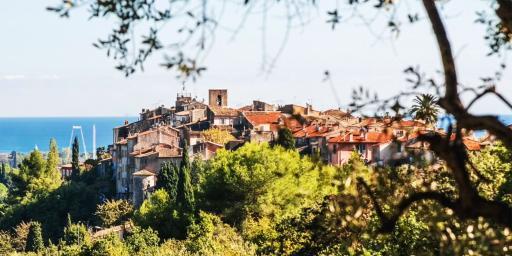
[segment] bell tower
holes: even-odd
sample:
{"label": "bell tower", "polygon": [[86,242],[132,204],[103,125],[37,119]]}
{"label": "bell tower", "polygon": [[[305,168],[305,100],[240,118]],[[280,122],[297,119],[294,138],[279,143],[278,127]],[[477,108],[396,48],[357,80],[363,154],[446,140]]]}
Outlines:
{"label": "bell tower", "polygon": [[227,107],[228,103],[228,100],[227,89],[210,89],[209,92],[209,104],[210,106],[223,107]]}

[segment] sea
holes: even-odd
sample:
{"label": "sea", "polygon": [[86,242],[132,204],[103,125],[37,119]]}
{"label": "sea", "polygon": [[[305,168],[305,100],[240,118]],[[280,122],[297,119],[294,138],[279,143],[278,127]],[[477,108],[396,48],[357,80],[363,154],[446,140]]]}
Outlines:
{"label": "sea", "polygon": [[[113,143],[113,128],[121,125],[126,121],[132,122],[137,121],[138,117],[47,117],[42,118],[0,118],[0,153],[7,153],[13,151],[21,153],[27,153],[36,148],[44,152],[48,151],[50,138],[55,138],[60,149],[70,147],[70,142],[73,136],[78,136],[81,152],[83,149],[83,145],[84,141],[88,152],[92,152],[92,134],[93,124],[96,128],[96,143],[97,147],[106,146]],[[507,125],[512,124],[512,115],[504,115],[499,118]],[[441,119],[438,125],[441,127],[447,126],[447,119]],[[73,126],[80,126],[83,132],[84,140],[82,140],[80,131],[76,128],[73,132]],[[479,137],[485,135],[485,131],[476,131],[475,136]]]}
{"label": "sea", "polygon": [[[93,138],[93,126],[95,126],[96,132],[96,143],[97,147],[110,145],[113,141],[113,128],[122,125],[126,121],[132,122],[137,121],[138,117],[55,117],[27,118],[0,118],[0,153],[7,153],[13,151],[21,153],[27,153],[36,148],[44,152],[48,152],[50,139],[56,138],[59,149],[70,147],[70,142],[73,137],[77,136],[79,140],[80,149],[82,152],[84,141],[87,152],[92,152]],[[73,127],[78,128],[80,126],[83,132],[83,140],[79,129],[73,129]]]}

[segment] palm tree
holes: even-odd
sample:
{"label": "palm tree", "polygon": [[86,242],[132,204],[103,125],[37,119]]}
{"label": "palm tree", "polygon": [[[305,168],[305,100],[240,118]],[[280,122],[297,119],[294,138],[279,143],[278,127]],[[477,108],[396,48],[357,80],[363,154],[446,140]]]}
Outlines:
{"label": "palm tree", "polygon": [[439,112],[439,108],[438,101],[436,97],[430,94],[422,94],[415,97],[413,101],[414,103],[411,109],[410,113],[415,119],[419,119],[423,120],[428,124],[433,124],[437,121],[437,117]]}

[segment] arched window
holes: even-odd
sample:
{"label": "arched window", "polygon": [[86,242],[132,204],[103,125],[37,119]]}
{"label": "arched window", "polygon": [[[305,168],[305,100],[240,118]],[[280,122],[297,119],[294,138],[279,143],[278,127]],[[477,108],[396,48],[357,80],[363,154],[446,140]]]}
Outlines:
{"label": "arched window", "polygon": [[222,96],[221,95],[217,95],[217,101],[216,101],[218,106],[222,106]]}

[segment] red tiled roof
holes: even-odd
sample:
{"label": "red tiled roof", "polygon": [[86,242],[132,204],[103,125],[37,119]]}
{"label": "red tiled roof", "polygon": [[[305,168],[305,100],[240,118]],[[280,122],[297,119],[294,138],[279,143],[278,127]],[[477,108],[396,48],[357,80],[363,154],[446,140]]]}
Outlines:
{"label": "red tiled roof", "polygon": [[477,151],[481,149],[481,147],[480,143],[474,140],[467,138],[463,138],[463,143],[465,146],[467,150],[472,151]]}
{"label": "red tiled roof", "polygon": [[367,132],[366,135],[366,140],[364,141],[372,142],[383,143],[388,142],[392,140],[392,135],[386,133],[380,132]]}
{"label": "red tiled roof", "polygon": [[328,140],[329,143],[339,143],[346,142],[350,141],[350,133],[347,133],[343,134],[338,135],[340,136],[333,137]]}
{"label": "red tiled roof", "polygon": [[289,118],[285,118],[284,121],[285,126],[292,131],[292,133],[297,131],[303,128],[303,126],[296,118],[292,117],[287,117]]}
{"label": "red tiled roof", "polygon": [[328,142],[331,143],[378,143],[383,143],[390,142],[393,138],[394,137],[390,134],[381,132],[372,132],[360,133],[356,131],[357,132],[349,132],[329,139]]}
{"label": "red tiled roof", "polygon": [[281,113],[279,112],[271,111],[273,112],[267,111],[250,111],[248,112],[243,112],[244,117],[254,126],[257,126],[263,124],[275,124],[279,123],[279,118],[281,117]]}
{"label": "red tiled roof", "polygon": [[404,126],[407,127],[416,126],[417,122],[416,121],[408,120],[402,120],[398,122],[399,127],[400,126]]}
{"label": "red tiled roof", "polygon": [[364,119],[360,122],[357,124],[360,126],[365,126],[373,124],[376,124],[377,123],[377,119],[375,118],[366,118]]}
{"label": "red tiled roof", "polygon": [[296,131],[293,135],[293,136],[298,138],[305,137],[309,138],[314,137],[324,137],[328,133],[332,131],[332,127],[317,125],[318,124],[313,124]]}
{"label": "red tiled roof", "polygon": [[400,128],[410,128],[417,127],[421,128],[425,127],[425,124],[421,122],[414,120],[402,120],[398,121],[394,121],[392,124],[393,127]]}

